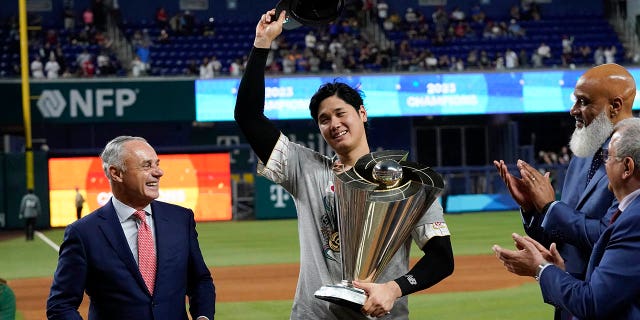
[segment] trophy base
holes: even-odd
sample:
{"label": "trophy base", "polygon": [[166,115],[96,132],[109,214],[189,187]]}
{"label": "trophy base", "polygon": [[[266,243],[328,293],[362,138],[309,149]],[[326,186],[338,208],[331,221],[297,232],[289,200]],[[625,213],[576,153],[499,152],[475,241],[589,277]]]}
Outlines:
{"label": "trophy base", "polygon": [[314,295],[317,298],[344,306],[359,311],[365,303],[366,297],[365,291],[361,289],[349,286],[341,285],[326,285],[317,290]]}

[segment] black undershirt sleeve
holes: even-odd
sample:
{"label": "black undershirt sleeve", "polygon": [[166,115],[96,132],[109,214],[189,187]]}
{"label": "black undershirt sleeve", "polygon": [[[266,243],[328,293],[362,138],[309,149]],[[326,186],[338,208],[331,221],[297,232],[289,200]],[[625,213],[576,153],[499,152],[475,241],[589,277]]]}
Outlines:
{"label": "black undershirt sleeve", "polygon": [[454,267],[454,262],[453,253],[450,240],[450,236],[439,236],[429,239],[422,249],[425,254],[407,274],[395,279],[395,281],[401,289],[403,296],[431,287],[453,273]]}
{"label": "black undershirt sleeve", "polygon": [[234,117],[237,123],[253,150],[261,161],[266,164],[276,144],[280,134],[280,130],[264,114],[265,90],[265,78],[264,71],[269,50],[267,49],[253,47],[248,59],[247,65],[239,86],[234,113]]}

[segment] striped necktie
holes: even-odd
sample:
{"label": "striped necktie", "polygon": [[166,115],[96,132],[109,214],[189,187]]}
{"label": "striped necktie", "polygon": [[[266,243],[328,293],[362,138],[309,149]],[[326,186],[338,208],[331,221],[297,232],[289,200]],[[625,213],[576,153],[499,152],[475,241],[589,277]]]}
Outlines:
{"label": "striped necktie", "polygon": [[150,294],[153,295],[156,275],[156,252],[151,230],[148,223],[146,221],[146,212],[142,210],[138,210],[134,214],[139,223],[138,228],[137,240],[138,246],[138,259],[139,269]]}

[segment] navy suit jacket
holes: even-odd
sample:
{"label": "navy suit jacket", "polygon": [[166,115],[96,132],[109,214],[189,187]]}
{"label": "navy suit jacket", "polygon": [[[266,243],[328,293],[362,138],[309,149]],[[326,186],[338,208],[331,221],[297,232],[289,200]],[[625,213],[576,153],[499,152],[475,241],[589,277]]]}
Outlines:
{"label": "navy suit jacket", "polygon": [[60,249],[58,264],[47,303],[47,319],[82,319],[77,310],[82,301],[84,290],[90,298],[89,319],[164,319],[168,320],[187,319],[185,297],[189,297],[190,313],[194,319],[198,316],[205,316],[212,320],[215,312],[215,290],[211,275],[204,261],[199,247],[192,210],[154,200],[151,205],[155,228],[157,259],[157,269],[155,287],[153,297],[148,291],[126,239],[112,202],[112,200],[91,214],[69,225],[66,229],[63,242]]}
{"label": "navy suit jacket", "polygon": [[604,165],[601,165],[587,186],[587,176],[592,159],[573,156],[567,170],[561,196],[561,200],[550,207],[545,214],[529,216],[523,214],[525,232],[548,248],[551,243],[555,242],[561,255],[565,261],[566,271],[580,279],[584,279],[587,264],[594,244],[607,227],[611,216],[617,209],[618,202],[612,192],[608,190],[608,180]]}
{"label": "navy suit jacket", "polygon": [[552,304],[569,312],[579,319],[640,319],[640,198],[638,196],[613,224],[606,229],[594,247],[589,262],[585,281],[579,280],[556,267],[550,266],[543,271],[539,280],[545,302]]}

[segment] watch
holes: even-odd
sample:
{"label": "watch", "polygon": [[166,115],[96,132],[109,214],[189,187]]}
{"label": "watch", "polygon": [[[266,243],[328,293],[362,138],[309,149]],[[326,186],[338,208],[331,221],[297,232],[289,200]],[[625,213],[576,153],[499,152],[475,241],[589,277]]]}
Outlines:
{"label": "watch", "polygon": [[540,276],[543,270],[547,267],[553,264],[549,262],[544,261],[546,262],[543,263],[538,265],[536,269],[535,280],[538,281],[539,281]]}

